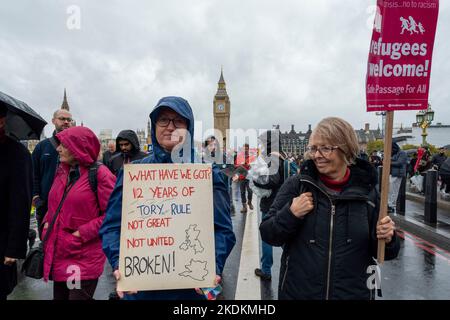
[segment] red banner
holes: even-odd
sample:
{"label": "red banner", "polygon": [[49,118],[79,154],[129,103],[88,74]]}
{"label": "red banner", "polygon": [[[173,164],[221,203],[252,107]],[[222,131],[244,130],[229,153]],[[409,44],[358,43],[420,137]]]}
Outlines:
{"label": "red banner", "polygon": [[373,32],[370,45],[366,83],[366,95],[367,111],[421,110],[427,109],[432,56],[438,13],[439,4],[438,0],[378,0]]}

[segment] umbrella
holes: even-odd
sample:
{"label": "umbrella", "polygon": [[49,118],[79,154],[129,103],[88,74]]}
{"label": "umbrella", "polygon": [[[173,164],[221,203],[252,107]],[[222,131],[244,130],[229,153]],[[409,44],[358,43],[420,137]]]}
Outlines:
{"label": "umbrella", "polygon": [[44,119],[25,103],[1,92],[0,93],[0,104],[8,109],[8,114],[7,112],[5,130],[6,134],[18,140],[39,140],[43,129],[47,123]]}

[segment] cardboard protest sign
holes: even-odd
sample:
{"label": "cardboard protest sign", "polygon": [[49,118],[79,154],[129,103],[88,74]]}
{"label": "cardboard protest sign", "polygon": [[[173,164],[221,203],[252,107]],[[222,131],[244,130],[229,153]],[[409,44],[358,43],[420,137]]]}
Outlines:
{"label": "cardboard protest sign", "polygon": [[366,83],[366,93],[367,111],[421,110],[427,108],[428,100],[432,55],[438,15],[438,0],[378,0],[373,33],[370,45]]}
{"label": "cardboard protest sign", "polygon": [[212,287],[215,279],[215,256],[212,168],[210,164],[130,164],[124,166],[123,198],[119,266],[121,277],[117,288],[122,291],[194,288],[199,287]]}

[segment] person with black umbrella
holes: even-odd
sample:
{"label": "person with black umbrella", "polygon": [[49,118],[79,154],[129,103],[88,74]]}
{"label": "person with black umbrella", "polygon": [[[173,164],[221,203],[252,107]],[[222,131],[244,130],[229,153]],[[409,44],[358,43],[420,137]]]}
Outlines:
{"label": "person with black umbrella", "polygon": [[6,300],[7,295],[11,293],[17,283],[17,259],[22,259],[26,256],[30,217],[32,180],[32,167],[30,154],[21,143],[6,135],[5,131],[7,122],[6,118],[8,111],[7,107],[4,102],[0,101],[0,300]]}
{"label": "person with black umbrella", "polygon": [[42,234],[42,222],[47,211],[48,195],[54,179],[57,166],[58,166],[58,153],[56,150],[58,143],[56,139],[56,134],[70,127],[71,127],[73,119],[71,114],[68,110],[60,109],[54,112],[52,122],[55,127],[52,137],[45,139],[37,144],[32,154],[34,175],[33,192],[33,203],[36,208],[36,217],[38,226],[39,236]]}

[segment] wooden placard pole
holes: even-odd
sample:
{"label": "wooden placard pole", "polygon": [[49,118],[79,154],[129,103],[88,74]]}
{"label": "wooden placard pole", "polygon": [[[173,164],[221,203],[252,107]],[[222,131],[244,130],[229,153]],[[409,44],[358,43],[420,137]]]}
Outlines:
{"label": "wooden placard pole", "polygon": [[[381,190],[381,196],[379,217],[379,221],[387,216],[387,212],[389,189],[389,180],[391,163],[392,147],[393,120],[394,116],[394,111],[387,111],[386,114],[385,132],[384,139],[384,154],[383,161],[382,180],[380,188]],[[385,240],[378,240],[378,247],[377,260],[380,265],[384,262],[385,250]]]}

